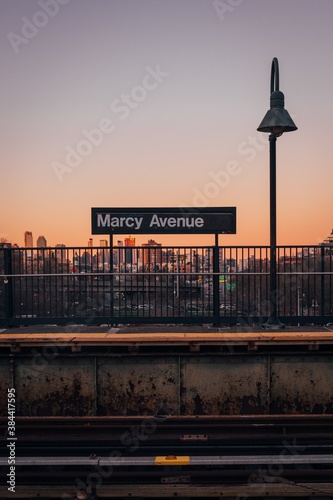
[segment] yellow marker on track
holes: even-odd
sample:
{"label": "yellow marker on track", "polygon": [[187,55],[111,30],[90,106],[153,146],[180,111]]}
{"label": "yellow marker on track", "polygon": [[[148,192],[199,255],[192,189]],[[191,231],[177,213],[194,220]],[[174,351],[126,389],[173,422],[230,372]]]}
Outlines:
{"label": "yellow marker on track", "polygon": [[188,465],[190,462],[190,457],[188,456],[181,456],[169,455],[167,456],[159,456],[155,457],[155,465]]}

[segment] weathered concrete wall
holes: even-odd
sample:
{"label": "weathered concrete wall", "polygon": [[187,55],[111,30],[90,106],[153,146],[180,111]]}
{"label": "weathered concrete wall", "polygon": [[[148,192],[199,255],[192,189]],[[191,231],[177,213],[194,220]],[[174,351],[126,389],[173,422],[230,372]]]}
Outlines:
{"label": "weathered concrete wall", "polygon": [[92,358],[74,358],[61,356],[41,366],[33,364],[29,358],[16,358],[15,383],[18,415],[45,416],[49,415],[56,416],[69,416],[73,415],[82,416],[96,415],[95,360]]}
{"label": "weathered concrete wall", "polygon": [[271,361],[271,372],[270,381],[271,385],[270,396],[270,413],[279,414],[333,414],[333,357],[322,355],[294,356],[272,356]]}
{"label": "weathered concrete wall", "polygon": [[5,415],[7,406],[7,387],[15,387],[17,399],[16,414],[23,416],[75,416],[108,415],[115,416],[152,415],[158,412],[176,415],[243,415],[278,414],[333,414],[333,356],[323,353],[319,354],[310,351],[305,354],[227,354],[175,353],[99,355],[92,352],[80,353],[62,353],[40,364],[36,364],[36,358],[27,354],[4,356],[0,359],[0,401],[1,415]]}
{"label": "weathered concrete wall", "polygon": [[0,359],[0,416],[7,416],[8,389],[14,388],[13,376],[14,376],[13,368],[12,357],[5,357]]}
{"label": "weathered concrete wall", "polygon": [[189,415],[227,415],[250,414],[262,414],[268,412],[268,386],[267,357],[254,356],[216,357],[202,357],[187,359],[183,366],[183,399],[182,414]]}
{"label": "weathered concrete wall", "polygon": [[101,359],[98,363],[98,410],[100,415],[154,415],[157,409],[167,408],[178,415],[180,410],[179,401],[180,384],[178,359],[173,357],[157,358],[149,356],[139,357],[125,357],[121,359]]}

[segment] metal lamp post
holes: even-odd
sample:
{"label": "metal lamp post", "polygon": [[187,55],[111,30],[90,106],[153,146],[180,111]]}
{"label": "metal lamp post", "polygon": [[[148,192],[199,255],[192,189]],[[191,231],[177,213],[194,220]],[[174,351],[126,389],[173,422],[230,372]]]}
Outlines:
{"label": "metal lamp post", "polygon": [[284,107],[284,95],[279,89],[279,69],[277,57],[272,60],[270,88],[270,110],[268,111],[257,129],[258,131],[269,133],[270,155],[270,315],[264,327],[271,329],[280,329],[285,326],[279,321],[277,313],[277,269],[276,246],[276,145],[277,137],[280,137],[283,133],[297,130],[297,127],[287,111]]}

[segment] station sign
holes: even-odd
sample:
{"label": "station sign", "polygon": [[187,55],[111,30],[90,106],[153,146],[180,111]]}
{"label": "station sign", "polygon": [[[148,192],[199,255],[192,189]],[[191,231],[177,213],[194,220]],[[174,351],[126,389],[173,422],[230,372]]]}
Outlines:
{"label": "station sign", "polygon": [[216,207],[211,208],[91,208],[92,222],[92,234],[129,234],[133,235],[138,234],[222,234],[220,233],[232,234],[236,234],[236,207],[230,207],[224,208]]}

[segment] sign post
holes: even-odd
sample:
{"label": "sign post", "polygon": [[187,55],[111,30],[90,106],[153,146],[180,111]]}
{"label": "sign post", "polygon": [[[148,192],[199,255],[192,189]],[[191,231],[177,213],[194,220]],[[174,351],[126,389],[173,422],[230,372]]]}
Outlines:
{"label": "sign post", "polygon": [[112,318],[113,316],[113,308],[114,302],[113,298],[114,294],[113,292],[114,286],[114,268],[113,257],[114,259],[113,250],[113,235],[112,232],[109,236],[110,257],[110,314]]}
{"label": "sign post", "polygon": [[214,325],[215,326],[219,324],[219,309],[220,305],[219,276],[219,253],[218,234],[215,234],[215,244],[213,248],[213,315],[216,319]]}

